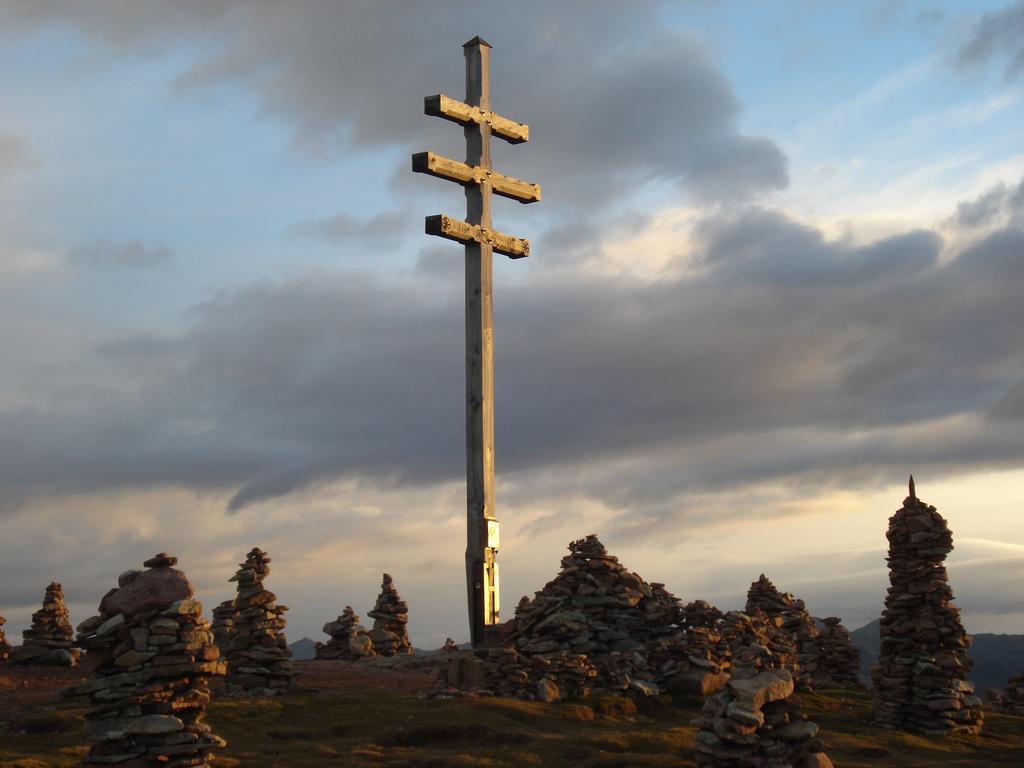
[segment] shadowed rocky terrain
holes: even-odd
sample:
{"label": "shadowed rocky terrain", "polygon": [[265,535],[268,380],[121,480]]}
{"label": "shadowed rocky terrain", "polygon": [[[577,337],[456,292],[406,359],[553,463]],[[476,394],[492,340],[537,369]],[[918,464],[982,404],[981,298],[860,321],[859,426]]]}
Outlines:
{"label": "shadowed rocky terrain", "polygon": [[[271,700],[246,698],[214,699],[206,719],[229,744],[217,754],[216,765],[249,768],[337,766],[565,766],[597,768],[632,766],[695,766],[691,753],[697,731],[690,722],[700,714],[701,698],[662,696],[637,702],[619,697],[600,697],[550,704],[503,699],[424,700],[432,684],[437,657],[409,657],[348,662],[296,662],[297,692]],[[982,735],[931,739],[878,729],[870,722],[870,692],[833,689],[801,694],[807,711],[819,725],[832,761],[845,768],[1014,766],[1024,764],[1024,718],[987,713]],[[0,768],[70,768],[85,751],[82,719],[86,701],[60,699],[58,690],[85,678],[78,670],[0,665]]]}

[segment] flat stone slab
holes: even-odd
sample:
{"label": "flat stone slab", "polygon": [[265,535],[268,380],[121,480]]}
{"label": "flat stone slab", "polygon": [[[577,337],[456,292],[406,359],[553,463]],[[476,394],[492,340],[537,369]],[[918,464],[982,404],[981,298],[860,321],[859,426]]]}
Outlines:
{"label": "flat stone slab", "polygon": [[191,598],[195,593],[184,572],[168,567],[162,567],[145,571],[120,588],[112,590],[105,595],[100,605],[100,612],[112,615],[120,613],[132,614],[153,610],[165,610],[177,602]]}

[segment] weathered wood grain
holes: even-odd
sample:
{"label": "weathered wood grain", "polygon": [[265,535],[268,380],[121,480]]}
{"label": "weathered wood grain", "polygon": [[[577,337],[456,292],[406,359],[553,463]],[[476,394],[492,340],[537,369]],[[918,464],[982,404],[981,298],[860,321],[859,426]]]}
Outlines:
{"label": "weathered wood grain", "polygon": [[426,115],[438,117],[466,126],[472,123],[489,125],[493,135],[503,139],[512,145],[529,141],[529,126],[501,116],[489,110],[485,110],[456,100],[442,94],[436,94],[424,98],[424,111]]}
{"label": "weathered wood grain", "polygon": [[501,174],[492,170],[459,162],[431,152],[421,152],[412,155],[412,171],[430,175],[463,184],[489,184],[493,193],[526,204],[541,201],[541,186]]}
{"label": "weathered wood grain", "polygon": [[515,259],[529,257],[529,241],[484,228],[444,215],[426,216],[425,225],[425,233],[465,244],[472,241],[480,243],[489,243],[494,251]]}

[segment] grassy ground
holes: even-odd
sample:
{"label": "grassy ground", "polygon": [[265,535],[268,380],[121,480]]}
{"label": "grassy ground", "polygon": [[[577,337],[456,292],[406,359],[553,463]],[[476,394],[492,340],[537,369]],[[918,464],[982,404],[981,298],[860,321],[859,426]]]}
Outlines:
{"label": "grassy ground", "polygon": [[[552,705],[493,699],[438,701],[421,699],[415,689],[425,684],[392,672],[364,672],[353,682],[342,673],[292,696],[273,701],[217,700],[209,709],[207,720],[230,744],[218,757],[217,765],[249,768],[343,766],[443,767],[452,766],[571,766],[575,768],[614,768],[620,766],[692,766],[689,751],[696,733],[689,723],[699,710],[699,699],[648,701],[638,713],[630,701],[604,698]],[[880,730],[869,724],[870,698],[866,692],[837,690],[804,695],[808,711],[821,726],[831,759],[842,768],[1024,766],[1024,718],[989,714],[983,736],[933,739]],[[81,736],[81,703],[59,701],[41,685],[34,691],[31,685],[19,695],[36,698],[31,704],[4,712],[4,690],[0,688],[0,768],[69,768],[85,750]]]}

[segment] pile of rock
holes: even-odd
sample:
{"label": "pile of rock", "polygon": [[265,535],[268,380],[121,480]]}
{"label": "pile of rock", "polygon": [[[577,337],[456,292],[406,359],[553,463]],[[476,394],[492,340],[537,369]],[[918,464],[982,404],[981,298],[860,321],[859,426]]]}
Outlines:
{"label": "pile of rock", "polygon": [[859,651],[853,643],[850,632],[844,627],[839,617],[828,617],[823,620],[824,630],[820,632],[818,637],[819,655],[813,683],[825,687],[863,687],[859,674],[860,656]]}
{"label": "pile of rock", "polygon": [[448,637],[439,652],[446,653],[457,653],[461,650],[452,638]]}
{"label": "pile of rock", "polygon": [[832,764],[823,751],[823,743],[817,738],[818,726],[803,715],[801,701],[794,694],[795,687],[793,677],[788,670],[770,669],[748,678],[733,677],[721,692],[705,700],[702,716],[692,723],[699,727],[695,755],[697,765],[718,768],[747,768],[753,766],[803,768],[830,768]]}
{"label": "pile of rock", "polygon": [[6,623],[6,619],[0,615],[0,661],[4,661],[8,659],[11,651],[11,647],[7,641],[3,628]]}
{"label": "pile of rock", "polygon": [[1019,674],[1010,677],[1005,688],[1001,693],[998,703],[1004,712],[1016,715],[1024,715],[1024,674]]}
{"label": "pile of rock", "polygon": [[359,618],[351,606],[345,606],[341,615],[335,620],[324,625],[323,632],[331,637],[327,643],[316,642],[315,658],[327,660],[344,659],[349,660],[376,655],[373,643],[366,628],[360,624]]}
{"label": "pile of rock", "polygon": [[728,672],[735,677],[751,677],[767,669],[783,669],[792,672],[796,665],[796,653],[792,636],[781,628],[781,618],[777,616],[767,616],[759,610],[751,614],[731,610],[723,615],[720,625],[720,634],[727,649],[722,655],[728,662]]}
{"label": "pile of rock", "polygon": [[146,571],[130,570],[118,579],[119,587],[108,592],[100,603],[99,614],[79,624],[77,644],[87,650],[86,665],[94,674],[94,679],[65,690],[66,695],[90,695],[91,707],[85,717],[85,738],[95,743],[78,766],[115,765],[124,768],[179,768],[210,765],[211,752],[226,745],[203,720],[209,698],[208,677],[224,675],[225,669],[213,640],[209,623],[201,618],[202,605],[192,598],[194,592],[184,573],[173,568],[178,559],[162,553],[145,562]]}
{"label": "pile of rock", "polygon": [[705,601],[698,600],[684,606],[681,626],[686,630],[682,638],[676,637],[669,649],[670,655],[684,655],[689,669],[669,680],[666,686],[668,690],[693,692],[706,695],[720,689],[729,676],[750,677],[769,669],[786,669],[792,673],[797,667],[794,636],[783,628],[783,619],[779,616],[768,616],[758,607],[749,614],[737,611],[722,612]]}
{"label": "pile of rock", "polygon": [[269,573],[270,557],[258,548],[253,548],[230,581],[237,581],[237,593],[233,603],[235,613],[231,630],[227,656],[228,667],[226,692],[230,695],[246,695],[267,696],[287,692],[293,685],[293,671],[284,631],[286,624],[283,614],[288,610],[286,606],[276,604],[276,596],[264,588],[263,581]]}
{"label": "pile of rock", "polygon": [[15,664],[26,664],[60,666],[74,666],[79,662],[80,651],[73,647],[73,630],[69,620],[69,612],[64,600],[61,584],[54,582],[47,587],[41,609],[33,614],[31,627],[23,631],[23,644],[12,652],[11,659]]}
{"label": "pile of rock", "polygon": [[598,672],[595,688],[611,691],[641,690],[645,692],[657,692],[656,676],[660,673],[649,664],[648,647],[662,648],[681,635],[682,604],[659,583],[648,583],[619,563],[618,558],[609,554],[595,534],[569,544],[569,554],[562,558],[560,572],[529,601],[521,601],[507,642],[528,658],[556,654],[584,655]]}
{"label": "pile of rock", "polygon": [[369,635],[376,653],[381,656],[407,655],[412,653],[412,647],[407,633],[408,609],[406,604],[397,593],[391,575],[384,573],[380,592],[373,610],[367,614],[375,620]]}
{"label": "pile of rock", "polygon": [[512,648],[501,647],[452,654],[446,665],[440,668],[438,677],[430,694],[431,698],[450,698],[466,696],[495,696],[547,702],[555,702],[567,697],[586,697],[592,689],[598,673],[585,655],[562,652],[540,656],[526,656]]}
{"label": "pile of rock", "polygon": [[234,605],[234,600],[225,600],[213,609],[212,620],[212,629],[215,643],[221,649],[222,653],[226,653],[231,642],[236,612]]}
{"label": "pile of rock", "polygon": [[701,628],[714,628],[724,615],[720,610],[703,600],[695,600],[685,605],[682,611],[680,625],[687,629],[696,627]]}
{"label": "pile of rock", "polygon": [[707,627],[692,627],[668,637],[649,642],[646,649],[647,665],[653,672],[653,679],[660,689],[675,693],[692,693],[700,695],[708,695],[720,689],[727,681],[730,655],[728,646],[723,641],[717,626]]}
{"label": "pile of rock", "polygon": [[933,507],[917,499],[912,476],[909,494],[902,506],[890,519],[888,532],[890,583],[881,622],[881,645],[879,663],[872,671],[875,688],[875,719],[883,727],[937,735],[956,731],[977,733],[981,730],[983,718],[981,699],[974,695],[967,677],[971,662],[966,654],[971,642],[961,623],[943,561],[953,548],[952,535],[945,520]]}
{"label": "pile of rock", "polygon": [[770,624],[789,635],[793,648],[793,664],[785,666],[792,672],[798,688],[809,687],[816,678],[820,652],[817,626],[807,611],[804,602],[789,593],[780,592],[764,573],[748,589],[745,611],[750,616],[762,611]]}

